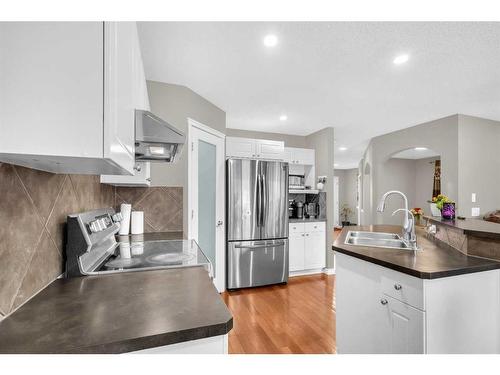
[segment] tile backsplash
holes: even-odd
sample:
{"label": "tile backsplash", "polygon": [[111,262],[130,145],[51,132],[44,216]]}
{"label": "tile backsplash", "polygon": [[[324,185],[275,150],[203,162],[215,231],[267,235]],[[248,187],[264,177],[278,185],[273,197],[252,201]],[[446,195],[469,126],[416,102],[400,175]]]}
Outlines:
{"label": "tile backsplash", "polygon": [[145,232],[174,231],[182,231],[182,213],[183,191],[182,187],[159,187],[145,188],[115,187],[100,183],[99,176],[54,174],[4,163],[0,163],[0,319],[21,304],[62,273],[64,265],[65,221],[68,214],[106,207],[118,207],[122,202],[131,203],[134,210],[144,210],[145,222]]}

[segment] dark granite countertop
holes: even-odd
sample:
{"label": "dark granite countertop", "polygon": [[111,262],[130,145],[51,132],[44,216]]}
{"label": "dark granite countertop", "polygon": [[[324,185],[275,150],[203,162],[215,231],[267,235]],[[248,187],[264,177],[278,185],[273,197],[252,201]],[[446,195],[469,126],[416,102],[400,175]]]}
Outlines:
{"label": "dark granite countertop", "polygon": [[500,224],[486,221],[481,219],[468,218],[464,220],[446,220],[440,217],[434,217],[424,216],[424,218],[436,224],[444,225],[456,228],[462,230],[464,234],[481,235],[486,235],[490,237],[496,237],[500,239]]}
{"label": "dark granite countertop", "polygon": [[305,218],[301,219],[293,218],[289,218],[289,223],[298,223],[317,222],[325,222],[328,220],[325,218]]}
{"label": "dark granite countertop", "polygon": [[232,316],[218,293],[203,267],[136,272],[56,280],[12,314],[0,322],[0,353],[122,353],[225,334],[233,328]]}
{"label": "dark granite countertop", "polygon": [[345,254],[422,279],[433,279],[470,273],[500,269],[500,262],[482,258],[465,255],[445,244],[427,237],[422,227],[417,229],[417,240],[420,251],[412,251],[348,245],[343,243],[349,230],[400,233],[402,227],[389,225],[375,225],[371,226],[352,226],[344,228],[332,246],[334,251]]}

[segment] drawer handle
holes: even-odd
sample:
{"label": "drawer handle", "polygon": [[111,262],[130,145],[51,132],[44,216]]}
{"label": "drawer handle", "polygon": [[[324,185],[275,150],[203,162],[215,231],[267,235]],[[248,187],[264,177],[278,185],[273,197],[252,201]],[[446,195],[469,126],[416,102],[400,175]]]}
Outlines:
{"label": "drawer handle", "polygon": [[399,284],[395,284],[394,287],[395,290],[401,290],[402,288],[403,287]]}
{"label": "drawer handle", "polygon": [[387,305],[388,303],[387,299],[381,299],[380,302],[382,305]]}

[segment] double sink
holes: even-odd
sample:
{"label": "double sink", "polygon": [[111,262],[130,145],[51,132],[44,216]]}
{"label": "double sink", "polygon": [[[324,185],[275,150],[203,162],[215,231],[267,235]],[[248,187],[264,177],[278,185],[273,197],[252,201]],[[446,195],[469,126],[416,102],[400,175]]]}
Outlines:
{"label": "double sink", "polygon": [[347,235],[344,243],[348,245],[361,246],[374,247],[394,249],[407,250],[414,251],[407,242],[402,239],[400,235],[393,233],[374,232],[362,231],[349,231]]}

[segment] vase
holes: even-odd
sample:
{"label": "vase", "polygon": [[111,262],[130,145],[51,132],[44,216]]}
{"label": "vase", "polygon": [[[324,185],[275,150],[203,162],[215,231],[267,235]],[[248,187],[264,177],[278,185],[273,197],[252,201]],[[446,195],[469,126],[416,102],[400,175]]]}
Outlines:
{"label": "vase", "polygon": [[455,203],[443,203],[443,207],[441,211],[441,215],[443,219],[450,220],[456,219],[455,218]]}

